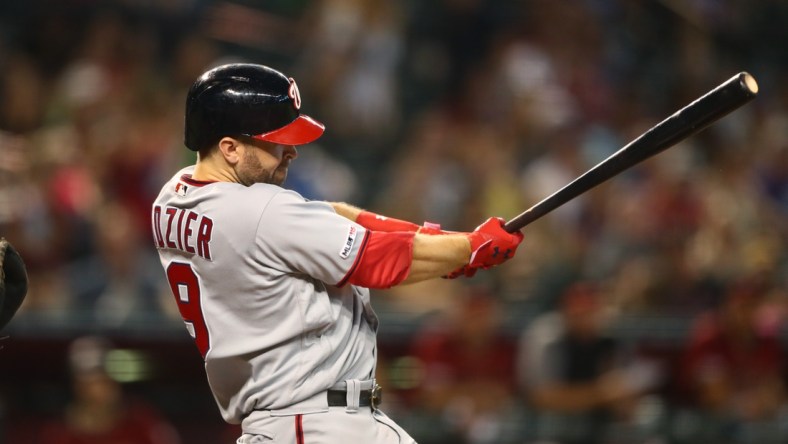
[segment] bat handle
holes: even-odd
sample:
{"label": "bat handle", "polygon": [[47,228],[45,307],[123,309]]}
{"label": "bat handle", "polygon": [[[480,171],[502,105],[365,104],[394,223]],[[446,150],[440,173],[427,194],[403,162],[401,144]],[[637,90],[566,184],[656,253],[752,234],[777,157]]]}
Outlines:
{"label": "bat handle", "polygon": [[540,217],[542,215],[537,215],[533,212],[533,208],[528,210],[508,221],[503,225],[504,230],[510,233],[513,233],[520,230],[526,226]]}

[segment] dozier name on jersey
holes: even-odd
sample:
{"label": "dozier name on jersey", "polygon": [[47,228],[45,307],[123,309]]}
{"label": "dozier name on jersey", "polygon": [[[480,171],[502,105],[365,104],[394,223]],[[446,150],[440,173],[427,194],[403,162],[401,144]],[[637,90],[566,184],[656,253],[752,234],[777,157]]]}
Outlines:
{"label": "dozier name on jersey", "polygon": [[157,248],[166,248],[180,250],[190,254],[196,254],[207,260],[211,260],[210,244],[213,226],[213,221],[209,218],[193,211],[172,207],[153,206],[153,231]]}

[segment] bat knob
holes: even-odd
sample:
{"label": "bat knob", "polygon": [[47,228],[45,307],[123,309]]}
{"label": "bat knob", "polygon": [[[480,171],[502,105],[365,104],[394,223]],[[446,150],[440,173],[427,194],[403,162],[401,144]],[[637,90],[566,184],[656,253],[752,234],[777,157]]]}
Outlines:
{"label": "bat knob", "polygon": [[739,73],[741,83],[743,87],[747,89],[748,91],[754,95],[758,93],[759,87],[756,81],[752,75],[746,72]]}

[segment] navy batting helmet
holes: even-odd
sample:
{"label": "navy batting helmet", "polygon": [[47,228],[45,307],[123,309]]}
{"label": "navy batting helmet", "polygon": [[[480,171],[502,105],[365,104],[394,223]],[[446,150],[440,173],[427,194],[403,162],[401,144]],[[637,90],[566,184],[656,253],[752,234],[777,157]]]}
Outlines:
{"label": "navy batting helmet", "polygon": [[216,144],[222,137],[243,135],[283,145],[301,145],[314,141],[322,135],[325,126],[310,117],[300,114],[301,99],[298,88],[294,80],[271,68],[257,64],[236,63],[219,66],[204,73],[192,85],[187,96],[185,118],[185,144],[190,150],[198,151]]}

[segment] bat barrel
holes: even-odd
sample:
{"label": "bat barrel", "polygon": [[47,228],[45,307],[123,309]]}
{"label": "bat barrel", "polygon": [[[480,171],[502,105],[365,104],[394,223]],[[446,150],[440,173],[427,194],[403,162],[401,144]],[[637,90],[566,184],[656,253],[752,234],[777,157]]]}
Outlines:
{"label": "bat barrel", "polygon": [[741,72],[659,123],[564,187],[506,223],[504,227],[509,233],[519,230],[570,200],[636,164],[670,147],[705,128],[712,123],[752,100],[758,94],[758,84],[748,72]]}

